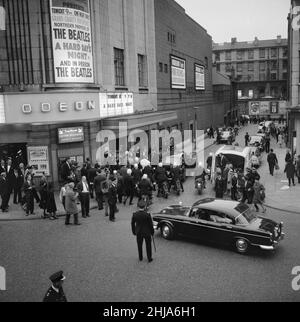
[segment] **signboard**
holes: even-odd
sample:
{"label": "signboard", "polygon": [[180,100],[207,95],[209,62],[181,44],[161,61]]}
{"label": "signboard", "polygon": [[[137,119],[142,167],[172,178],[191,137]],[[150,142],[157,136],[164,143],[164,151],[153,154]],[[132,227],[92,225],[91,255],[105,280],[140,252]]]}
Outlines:
{"label": "signboard", "polygon": [[270,102],[266,101],[267,102],[260,102],[260,114],[263,115],[269,115],[270,113]]}
{"label": "signboard", "polygon": [[84,128],[82,127],[74,127],[70,128],[62,128],[58,129],[58,138],[59,144],[71,143],[78,142],[84,142]]}
{"label": "signboard", "polygon": [[4,99],[4,96],[2,95],[0,95],[0,124],[4,124],[6,120],[5,117]]}
{"label": "signboard", "polygon": [[51,24],[52,34],[55,82],[58,83],[94,83],[93,57],[91,25],[89,0],[70,0],[66,1],[62,0],[50,0]]}
{"label": "signboard", "polygon": [[171,57],[171,88],[174,89],[186,89],[186,64],[185,60],[172,56]]}
{"label": "signboard", "polygon": [[260,102],[250,102],[249,105],[249,114],[250,116],[254,116],[259,115],[260,111]]}
{"label": "signboard", "polygon": [[271,102],[270,104],[271,114],[278,114],[279,112],[279,106],[278,102]]}
{"label": "signboard", "polygon": [[28,161],[29,165],[33,167],[34,171],[35,176],[42,176],[43,172],[48,176],[50,175],[49,158],[48,147],[46,146],[40,146],[38,147],[29,147],[27,148],[28,156]]}
{"label": "signboard", "polygon": [[134,113],[133,102],[133,93],[100,93],[100,118],[104,118],[125,115]]}
{"label": "signboard", "polygon": [[195,89],[198,90],[205,90],[205,67],[200,65],[195,64]]}

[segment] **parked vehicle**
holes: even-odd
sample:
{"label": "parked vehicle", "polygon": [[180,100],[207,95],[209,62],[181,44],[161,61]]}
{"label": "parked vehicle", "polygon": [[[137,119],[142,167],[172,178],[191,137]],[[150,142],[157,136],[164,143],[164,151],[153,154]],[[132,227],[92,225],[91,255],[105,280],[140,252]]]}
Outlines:
{"label": "parked vehicle", "polygon": [[286,236],[283,232],[283,223],[278,223],[272,220],[256,215],[248,205],[239,202],[214,199],[204,199],[196,203],[190,207],[179,205],[166,207],[159,213],[153,215],[154,227],[161,232],[161,235],[164,239],[171,240],[179,236],[225,245],[232,246],[238,253],[243,254],[247,253],[251,247],[257,247],[263,250],[273,251],[277,248],[280,242]]}

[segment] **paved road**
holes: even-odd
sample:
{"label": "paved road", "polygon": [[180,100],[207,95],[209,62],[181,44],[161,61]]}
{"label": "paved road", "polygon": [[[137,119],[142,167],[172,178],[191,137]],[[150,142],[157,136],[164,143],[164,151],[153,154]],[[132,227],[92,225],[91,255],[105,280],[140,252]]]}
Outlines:
{"label": "paved road", "polygon": [[[153,302],[194,301],[300,301],[300,293],[292,290],[291,283],[293,278],[291,274],[293,267],[300,266],[300,247],[299,243],[300,215],[268,210],[267,217],[280,221],[284,221],[287,238],[276,252],[272,253],[255,250],[246,256],[238,255],[230,249],[184,240],[167,241],[161,238],[158,231],[155,236],[157,248],[153,263],[139,262],[135,240],[131,233],[130,224],[131,214],[137,208],[121,206],[116,223],[110,223],[101,212],[93,211],[92,218],[82,221],[83,225],[78,227],[73,226],[65,227],[62,219],[56,222],[44,221],[0,222],[0,266],[5,267],[7,274],[7,292],[0,292],[0,301],[41,301],[49,285],[48,276],[61,268],[67,276],[64,288],[70,301],[133,302],[155,301]],[[160,210],[164,205],[175,204],[181,201],[185,204],[190,204],[199,199],[194,190],[193,181],[189,180],[185,186],[185,193],[179,198],[172,195],[168,201],[161,200],[152,207],[153,212]],[[203,196],[211,196],[211,187],[209,187]],[[218,147],[212,146],[207,153],[214,150]]]}

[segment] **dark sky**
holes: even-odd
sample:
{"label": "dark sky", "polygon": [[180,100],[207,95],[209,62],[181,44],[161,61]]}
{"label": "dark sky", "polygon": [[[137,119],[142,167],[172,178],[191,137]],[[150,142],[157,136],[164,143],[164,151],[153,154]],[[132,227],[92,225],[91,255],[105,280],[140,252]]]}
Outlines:
{"label": "dark sky", "polygon": [[213,41],[219,43],[230,41],[232,37],[237,37],[239,41],[253,41],[256,35],[260,39],[272,39],[280,35],[284,38],[287,38],[287,18],[290,8],[291,0],[200,0],[176,0],[180,5],[186,9],[187,14],[204,27],[213,38]]}

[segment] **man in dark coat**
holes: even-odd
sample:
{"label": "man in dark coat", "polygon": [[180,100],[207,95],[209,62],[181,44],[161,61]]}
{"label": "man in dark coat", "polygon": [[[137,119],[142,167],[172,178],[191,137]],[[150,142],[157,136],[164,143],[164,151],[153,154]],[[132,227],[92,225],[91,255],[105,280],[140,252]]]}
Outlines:
{"label": "man in dark coat", "polygon": [[286,164],[287,163],[291,161],[292,161],[292,156],[290,150],[287,150],[287,151],[285,159]]}
{"label": "man in dark coat", "polygon": [[8,182],[6,178],[6,172],[2,172],[0,175],[0,188],[1,204],[1,208],[2,212],[8,212],[8,208],[9,192],[9,187]]}
{"label": "man in dark coat", "polygon": [[109,208],[109,220],[112,222],[116,221],[115,220],[115,216],[117,200],[117,179],[115,176],[111,175],[109,179],[111,180],[110,185],[107,196],[108,200]]}
{"label": "man in dark coat", "polygon": [[289,185],[290,187],[292,182],[294,187],[295,185],[295,176],[296,170],[295,166],[292,161],[291,159],[289,162],[287,162],[284,172],[285,173],[286,173],[288,181],[289,181]]}
{"label": "man in dark coat", "polygon": [[72,178],[71,174],[72,170],[71,164],[70,162],[70,158],[67,158],[65,162],[63,164],[61,168],[61,176],[62,180],[66,183],[73,181]]}
{"label": "man in dark coat", "polygon": [[96,167],[91,167],[91,168],[87,170],[87,179],[89,186],[90,192],[90,196],[93,200],[94,196],[94,180],[97,175],[97,170],[98,172],[99,166],[97,165],[94,166]]}
{"label": "man in dark coat", "polygon": [[224,180],[222,178],[221,172],[220,174],[219,172],[215,181],[215,186],[216,198],[219,199],[223,199],[224,193]]}
{"label": "man in dark coat", "polygon": [[9,189],[9,194],[8,201],[9,203],[10,196],[13,190],[14,185],[15,181],[16,177],[15,179],[14,169],[12,165],[12,159],[8,157],[6,169],[7,177],[6,176],[7,180]]}
{"label": "man in dark coat", "polygon": [[139,211],[133,214],[131,224],[132,232],[137,238],[137,244],[138,248],[139,260],[142,261],[143,259],[143,242],[145,239],[148,262],[153,262],[152,255],[152,244],[151,246],[152,237],[154,234],[153,222],[150,214],[145,211],[146,204],[142,199],[138,204]]}
{"label": "man in dark coat", "polygon": [[248,131],[245,136],[245,146],[247,147],[249,143],[250,137]]}
{"label": "man in dark coat", "polygon": [[50,279],[52,283],[52,285],[48,290],[43,300],[43,302],[67,302],[67,300],[64,292],[62,286],[65,279],[65,276],[63,275],[63,271],[60,271],[50,276]]}
{"label": "man in dark coat", "polygon": [[103,210],[103,197],[102,186],[102,182],[106,181],[107,178],[105,173],[104,169],[100,170],[99,168],[97,174],[97,175],[94,180],[94,188],[98,205],[98,210]]}
{"label": "man in dark coat", "polygon": [[127,174],[124,179],[124,183],[125,195],[124,204],[125,206],[128,199],[129,197],[130,199],[130,205],[133,205],[134,191],[135,187],[134,183],[134,179],[132,175],[132,171],[133,170],[129,169],[127,170]]}
{"label": "man in dark coat", "polygon": [[269,165],[270,175],[274,176],[274,170],[276,165],[278,165],[278,160],[276,154],[275,154],[273,149],[271,149],[271,151],[267,158],[268,163]]}
{"label": "man in dark coat", "polygon": [[14,177],[15,177],[13,186],[14,198],[14,204],[16,204],[21,203],[22,199],[22,189],[24,182],[24,178],[22,174],[22,173],[19,172],[18,169],[15,169],[14,172]]}

